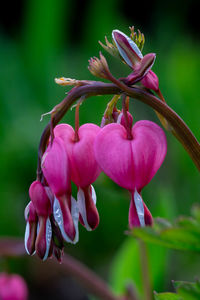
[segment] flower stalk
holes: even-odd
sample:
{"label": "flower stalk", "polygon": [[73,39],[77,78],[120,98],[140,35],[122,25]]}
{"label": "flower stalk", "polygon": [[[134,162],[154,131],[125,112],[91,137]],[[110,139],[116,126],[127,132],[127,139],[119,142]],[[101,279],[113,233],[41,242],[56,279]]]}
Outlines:
{"label": "flower stalk", "polygon": [[139,240],[140,254],[141,266],[142,272],[142,276],[144,288],[144,292],[145,300],[152,300],[152,285],[150,280],[149,267],[146,244],[141,240]]}
{"label": "flower stalk", "polygon": [[89,98],[89,97],[97,95],[124,94],[128,96],[144,103],[151,107],[163,116],[168,122],[173,129],[172,133],[176,137],[186,150],[196,166],[200,171],[200,145],[196,138],[189,128],[177,113],[165,103],[151,93],[138,86],[134,86],[130,87],[128,86],[111,75],[112,83],[105,83],[96,81],[92,81],[92,82],[83,86],[79,86],[72,89],[71,91],[63,100],[59,105],[59,110],[54,111],[51,122],[45,128],[41,137],[40,142],[38,154],[38,167],[37,172],[38,178],[42,179],[41,164],[41,159],[44,152],[49,139],[51,126],[55,127],[72,105],[81,97]]}
{"label": "flower stalk", "polygon": [[[57,268],[58,270],[62,269],[63,271],[67,271],[67,273],[73,276],[85,286],[89,292],[95,295],[100,299],[105,300],[119,300],[124,298],[117,296],[113,294],[106,282],[102,279],[96,274],[83,264],[74,258],[69,255],[65,254],[64,255],[62,260],[62,264],[57,264],[57,260],[51,260],[48,264],[53,264],[53,268]],[[0,238],[0,257],[17,257],[24,256],[26,253],[24,247],[23,240],[15,238]],[[136,298],[132,298],[132,300],[137,300]]]}

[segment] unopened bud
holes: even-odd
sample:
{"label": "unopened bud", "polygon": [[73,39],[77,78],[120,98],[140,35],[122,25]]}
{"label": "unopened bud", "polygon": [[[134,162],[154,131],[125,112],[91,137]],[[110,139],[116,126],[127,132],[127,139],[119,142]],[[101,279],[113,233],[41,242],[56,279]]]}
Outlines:
{"label": "unopened bud", "polygon": [[94,76],[102,78],[107,79],[107,74],[109,71],[108,65],[106,60],[104,56],[103,56],[100,51],[100,59],[96,57],[92,58],[89,60],[89,64],[88,68],[89,70]]}
{"label": "unopened bud", "polygon": [[159,87],[159,81],[157,76],[151,69],[146,75],[141,81],[141,82],[146,88],[151,89],[155,91],[158,91]]}
{"label": "unopened bud", "polygon": [[148,53],[150,54],[145,55],[142,59],[138,64],[132,73],[126,78],[126,83],[129,84],[133,84],[139,81],[149,72],[153,65],[156,57],[156,54],[152,53]]}
{"label": "unopened bud", "polygon": [[117,47],[120,54],[126,63],[132,68],[134,68],[140,61],[143,57],[143,56],[140,50],[134,41],[123,33],[118,30],[113,30],[112,35]]}

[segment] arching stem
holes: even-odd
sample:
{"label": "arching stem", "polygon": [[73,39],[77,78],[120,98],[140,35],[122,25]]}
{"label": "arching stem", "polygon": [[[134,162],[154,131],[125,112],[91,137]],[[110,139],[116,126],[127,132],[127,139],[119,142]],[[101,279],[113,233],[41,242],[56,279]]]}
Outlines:
{"label": "arching stem", "polygon": [[[115,84],[119,81],[116,79],[114,84],[99,82],[93,82],[87,85],[77,87],[72,89],[67,96],[59,105],[59,110],[55,112],[52,118],[52,123],[54,127],[60,121],[67,111],[76,100],[82,96],[88,97],[98,95],[115,94],[119,94],[124,93],[132,98],[136,99],[148,105],[154,109],[162,115],[168,121],[170,125],[173,129],[175,137],[179,140],[186,150],[192,159],[198,169],[200,170],[200,145],[195,137],[191,131],[188,127],[176,112],[171,109],[168,105],[155,96],[139,87],[135,86],[131,87],[126,86],[124,83],[120,82],[119,86]],[[38,166],[37,173],[39,179],[42,176],[41,167],[41,158],[45,150],[50,134],[50,122],[44,130],[40,140],[38,155]]]}
{"label": "arching stem", "polygon": [[75,113],[75,134],[74,141],[77,142],[79,141],[79,137],[78,133],[79,127],[79,113],[80,103],[77,103]]}
{"label": "arching stem", "polygon": [[133,138],[131,128],[132,130],[132,124],[130,124],[127,112],[127,104],[126,100],[127,96],[125,95],[123,95],[122,98],[123,116],[124,115],[125,124],[127,132],[127,138],[128,140],[132,140]]}
{"label": "arching stem", "polygon": [[[125,297],[116,296],[110,289],[106,282],[102,279],[95,273],[82,263],[70,255],[64,254],[62,260],[62,264],[58,264],[57,261],[53,259],[48,261],[43,267],[44,268],[49,265],[52,268],[60,272],[61,269],[77,279],[79,281],[86,287],[88,291],[96,296],[100,299],[105,300],[121,300]],[[0,257],[16,257],[25,256],[26,254],[23,241],[21,239],[11,238],[0,238]],[[132,300],[136,300],[138,299],[133,297]]]}

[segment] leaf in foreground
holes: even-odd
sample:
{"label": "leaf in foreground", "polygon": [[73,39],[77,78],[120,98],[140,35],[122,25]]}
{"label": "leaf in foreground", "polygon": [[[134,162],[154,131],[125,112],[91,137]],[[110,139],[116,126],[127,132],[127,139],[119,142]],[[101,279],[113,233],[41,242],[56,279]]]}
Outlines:
{"label": "leaf in foreground", "polygon": [[172,223],[164,219],[159,218],[155,219],[153,227],[135,228],[132,232],[133,236],[139,238],[144,241],[179,250],[200,252],[200,206],[195,204],[195,209],[193,208],[191,217],[180,217]]}

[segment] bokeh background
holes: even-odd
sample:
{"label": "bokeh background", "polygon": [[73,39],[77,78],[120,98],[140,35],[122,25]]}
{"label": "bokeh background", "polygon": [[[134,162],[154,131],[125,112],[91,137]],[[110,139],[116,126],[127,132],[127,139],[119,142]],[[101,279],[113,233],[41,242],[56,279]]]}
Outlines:
{"label": "bokeh background", "polygon": [[[97,40],[104,41],[105,34],[110,40],[112,29],[119,29],[129,35],[129,26],[133,25],[145,34],[146,41],[143,53],[154,52],[158,54],[153,69],[159,77],[161,90],[168,104],[184,119],[198,139],[200,138],[199,127],[199,109],[200,51],[198,1],[163,1],[155,0],[149,1],[109,0],[67,0],[20,0],[12,3],[4,1],[4,6],[0,12],[0,174],[0,235],[23,237],[25,225],[23,212],[28,200],[28,189],[31,182],[35,179],[37,159],[37,149],[42,131],[49,120],[49,115],[40,123],[41,114],[49,111],[65,97],[66,89],[55,84],[53,78],[62,76],[80,79],[94,79],[87,69],[88,59],[92,56],[97,56],[101,48]],[[128,224],[129,194],[102,174],[94,185],[98,196],[98,208],[100,215],[100,226],[93,232],[88,233],[80,225],[80,241],[76,246],[66,245],[66,251],[83,262],[109,282],[115,292],[122,292],[126,283],[132,280],[141,294],[143,289],[141,278],[138,244],[124,234]],[[168,141],[168,153],[163,165],[153,180],[143,191],[143,198],[154,216],[165,217],[172,220],[179,215],[189,215],[192,204],[198,202],[200,197],[199,174],[190,158],[174,137],[166,133]],[[77,281],[66,274],[53,270],[51,264],[41,262],[37,259],[27,257],[22,259],[0,260],[0,271],[16,272],[24,276],[29,286],[30,299],[65,299],[83,300],[91,298],[83,287]],[[154,291],[172,290],[171,280],[193,280],[200,275],[200,257],[155,246],[149,246],[149,260]],[[80,123],[93,122],[99,125],[109,97],[95,97],[88,99],[80,108]],[[130,108],[135,120],[148,119],[159,123],[152,109],[132,99]],[[116,59],[103,52],[115,77],[127,75],[131,71]],[[72,125],[74,121],[74,110],[68,112],[64,120]]]}

